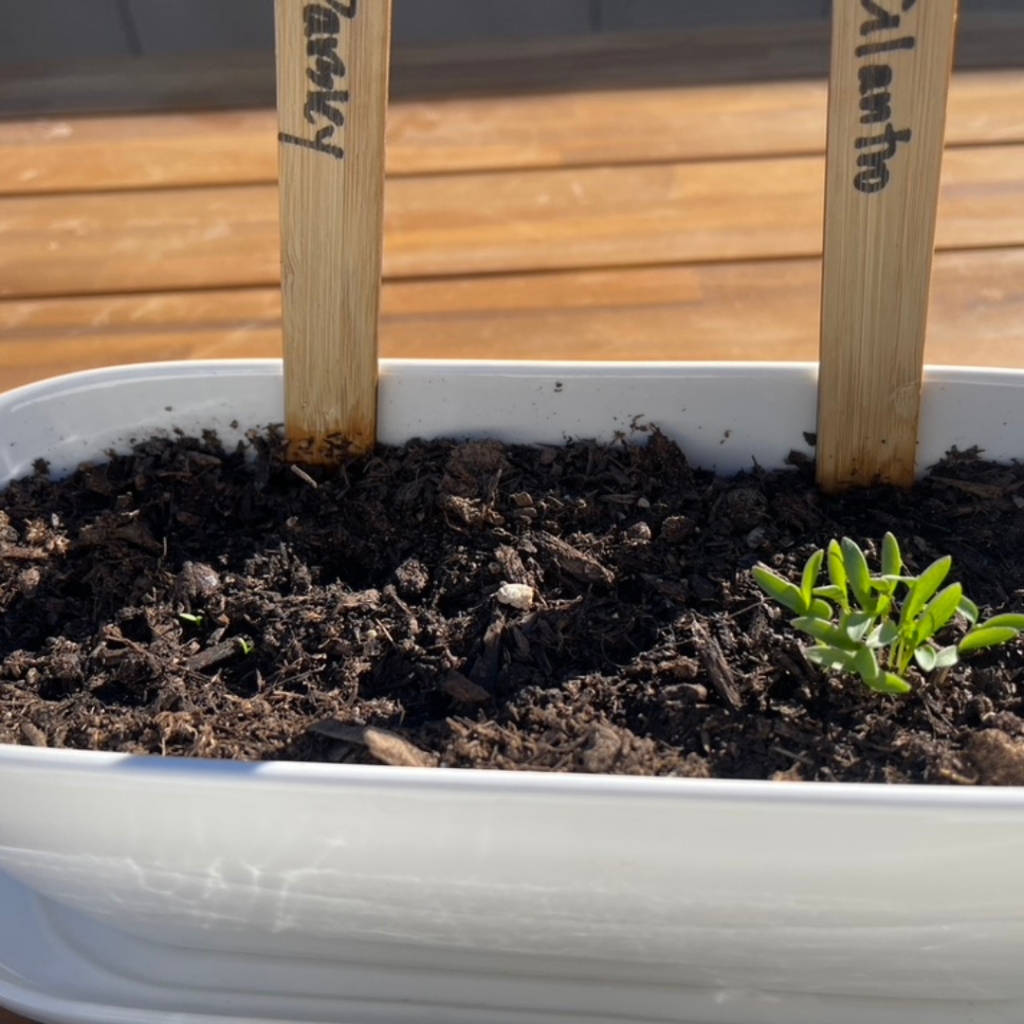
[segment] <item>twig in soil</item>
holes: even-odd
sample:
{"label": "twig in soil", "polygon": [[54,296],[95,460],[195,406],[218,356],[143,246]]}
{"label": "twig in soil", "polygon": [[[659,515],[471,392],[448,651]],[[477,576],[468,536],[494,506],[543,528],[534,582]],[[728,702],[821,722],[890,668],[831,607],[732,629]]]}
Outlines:
{"label": "twig in soil", "polygon": [[330,738],[364,746],[371,755],[380,762],[393,766],[420,767],[435,767],[437,763],[435,756],[420,749],[408,741],[394,733],[371,726],[357,726],[347,725],[334,719],[328,719],[316,723],[310,727],[310,731]]}
{"label": "twig in soil", "polygon": [[919,690],[919,695],[927,717],[936,736],[949,736],[956,731],[955,725],[943,711],[942,706],[932,699],[930,695],[922,690]]}
{"label": "twig in soil", "polygon": [[994,500],[1006,497],[1007,489],[995,485],[934,475],[930,477],[930,482],[957,489],[972,496],[990,500]]}
{"label": "twig in soil", "polygon": [[441,689],[455,700],[461,703],[470,704],[477,704],[489,701],[492,695],[488,690],[474,682],[458,671],[452,670],[446,677],[441,685]]}
{"label": "twig in soil", "polygon": [[741,705],[732,672],[718,642],[700,622],[694,620],[691,625],[691,631],[698,649],[700,658],[716,690],[722,698],[732,709],[737,710]]}
{"label": "twig in soil", "polygon": [[780,746],[776,745],[770,748],[771,752],[780,756],[786,757],[807,767],[814,768],[814,763],[812,759],[806,756],[786,749]]}
{"label": "twig in soil", "polygon": [[376,627],[384,637],[391,647],[395,647],[396,645],[394,638],[384,622],[379,619],[375,619],[374,622]]}
{"label": "twig in soil", "polygon": [[562,570],[582,582],[610,586],[615,583],[615,574],[592,556],[574,547],[563,540],[544,531],[538,531],[532,538],[551,555]]}
{"label": "twig in soil", "polygon": [[298,465],[292,462],[289,467],[291,472],[297,477],[313,489],[318,491],[319,487],[317,481]]}
{"label": "twig in soil", "polygon": [[970,776],[962,774],[948,768],[940,768],[937,772],[938,777],[957,785],[966,786],[977,786],[980,782],[980,778],[977,774]]}
{"label": "twig in soil", "polygon": [[778,651],[775,656],[778,664],[790,674],[795,679],[801,682],[813,683],[814,681],[812,674],[802,668],[800,663],[784,651]]}
{"label": "twig in soil", "polygon": [[52,552],[39,548],[17,547],[4,547],[0,552],[0,558],[8,559],[14,561],[41,561],[46,560],[52,557]]}
{"label": "twig in soil", "polygon": [[185,663],[185,667],[192,671],[200,672],[206,669],[220,664],[239,654],[246,654],[252,647],[242,638],[236,637],[221,642],[207,648],[188,658]]}

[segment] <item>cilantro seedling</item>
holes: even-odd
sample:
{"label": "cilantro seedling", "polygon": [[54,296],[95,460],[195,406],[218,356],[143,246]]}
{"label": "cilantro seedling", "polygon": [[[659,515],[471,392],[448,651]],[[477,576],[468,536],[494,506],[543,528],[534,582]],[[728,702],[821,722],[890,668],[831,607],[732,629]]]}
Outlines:
{"label": "cilantro seedling", "polygon": [[[907,575],[897,539],[889,532],[882,541],[881,573],[872,574],[862,549],[851,539],[831,540],[826,550],[816,550],[806,563],[798,586],[762,564],[752,570],[760,589],[797,616],[790,623],[817,642],[804,652],[809,661],[823,668],[858,675],[869,688],[880,693],[905,694],[911,689],[904,676],[913,661],[924,673],[951,668],[965,653],[1005,643],[1024,631],[1024,614],[1000,614],[979,623],[979,607],[965,595],[959,582],[943,586],[953,561],[948,555],[936,560],[917,576]],[[969,630],[958,643],[939,646],[934,637],[958,615],[968,622]],[[823,563],[827,566],[828,585],[817,586]]]}

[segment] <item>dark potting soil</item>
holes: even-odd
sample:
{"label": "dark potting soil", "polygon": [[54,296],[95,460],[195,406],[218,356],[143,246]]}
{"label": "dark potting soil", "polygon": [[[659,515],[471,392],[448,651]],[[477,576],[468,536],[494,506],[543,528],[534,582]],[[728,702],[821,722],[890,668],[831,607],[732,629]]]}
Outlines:
{"label": "dark potting soil", "polygon": [[289,467],[275,437],[251,437],[257,458],[222,449],[214,437],[147,440],[132,453],[54,484],[41,469],[0,495],[0,742],[170,755],[743,778],[952,783],[1024,782],[1024,643],[973,655],[940,680],[913,677],[914,693],[901,699],[872,694],[856,678],[837,678],[807,664],[787,615],[765,601],[748,571],[760,559],[795,579],[808,555],[833,537],[852,536],[874,556],[885,530],[895,533],[914,572],[947,552],[955,561],[952,575],[987,613],[1020,609],[1024,595],[1024,470],[954,454],[911,492],[879,488],[833,498],[817,493],[810,464],[723,480],[690,467],[677,446],[655,432],[645,446],[502,447],[494,443],[417,442],[327,471]]}

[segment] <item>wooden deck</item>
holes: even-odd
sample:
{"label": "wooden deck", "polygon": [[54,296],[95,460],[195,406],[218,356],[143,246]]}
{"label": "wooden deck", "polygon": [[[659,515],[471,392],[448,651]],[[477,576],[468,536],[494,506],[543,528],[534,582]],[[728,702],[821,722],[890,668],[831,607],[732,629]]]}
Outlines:
{"label": "wooden deck", "polygon": [[[568,359],[815,359],[817,344],[828,27],[811,23],[799,28],[589,39],[401,53],[396,56],[390,129],[381,348],[384,356]],[[46,116],[47,90],[27,80],[23,92],[42,114],[30,120],[0,122],[0,390],[80,368],[149,360],[280,355],[275,119],[271,108],[73,118]],[[965,23],[951,95],[927,355],[932,363],[1024,366],[1024,68],[1024,16],[1009,14]],[[69,103],[101,93],[105,83],[69,76],[64,94]],[[273,82],[259,67],[250,71],[247,96],[270,102]],[[160,84],[151,79],[139,85],[138,107],[160,106]],[[201,68],[189,86],[194,99],[207,80]]]}
{"label": "wooden deck", "polygon": [[[773,32],[608,38],[399,54],[390,129],[381,348],[385,356],[632,359],[814,359],[816,347],[828,29],[817,24]],[[0,124],[0,389],[80,368],[144,360],[278,355],[280,351],[275,127],[272,109],[65,119],[46,117]],[[999,65],[1024,51],[1024,17],[1008,15],[963,35],[951,95],[928,350],[929,362],[1024,365],[1024,70]]]}

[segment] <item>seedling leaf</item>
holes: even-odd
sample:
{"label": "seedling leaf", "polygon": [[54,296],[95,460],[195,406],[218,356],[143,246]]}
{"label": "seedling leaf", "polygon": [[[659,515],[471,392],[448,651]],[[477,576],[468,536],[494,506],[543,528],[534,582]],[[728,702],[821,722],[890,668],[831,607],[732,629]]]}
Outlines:
{"label": "seedling leaf", "polygon": [[883,538],[881,560],[883,576],[899,576],[902,570],[902,558],[897,539],[891,532],[886,532]]}
{"label": "seedling leaf", "polygon": [[824,551],[819,549],[812,554],[806,563],[803,570],[800,589],[805,603],[805,607],[809,609],[812,605],[813,599],[813,590],[818,578],[824,556]]}
{"label": "seedling leaf", "polygon": [[879,677],[871,687],[876,692],[893,695],[903,695],[911,691],[910,685],[903,679],[894,673],[886,671],[881,673]]}
{"label": "seedling leaf", "polygon": [[984,624],[971,630],[958,644],[958,650],[961,654],[1001,644],[1010,640],[1019,635],[1019,631],[1008,626],[1000,626],[992,627]]}
{"label": "seedling leaf", "polygon": [[833,538],[827,547],[827,561],[828,575],[832,585],[838,593],[835,599],[843,611],[849,611],[848,588],[848,580],[840,544]]}
{"label": "seedling leaf", "polygon": [[849,670],[853,657],[853,652],[844,650],[828,645],[822,645],[806,649],[804,653],[808,660],[826,670],[841,671]]}
{"label": "seedling leaf", "polygon": [[[970,626],[974,626],[977,622],[980,613],[977,605],[971,599],[964,595],[961,600],[957,610],[968,622]],[[1021,620],[1024,621],[1024,616]]]}
{"label": "seedling leaf", "polygon": [[875,598],[872,592],[870,574],[864,553],[856,543],[848,538],[842,538],[841,545],[844,564],[848,579],[849,586],[862,608],[867,611],[873,611],[875,606]]}
{"label": "seedling leaf", "polygon": [[948,573],[952,563],[951,556],[945,556],[933,562],[916,580],[908,581],[910,588],[902,606],[899,624],[901,630],[916,620],[919,613],[938,589]]}
{"label": "seedling leaf", "polygon": [[1024,631],[1024,614],[1007,613],[994,616],[981,623],[982,628],[995,627],[1006,627],[1014,629],[1017,631]]}
{"label": "seedling leaf", "polygon": [[855,612],[845,617],[841,627],[851,641],[857,643],[862,642],[875,620],[873,616],[865,612]]}
{"label": "seedling leaf", "polygon": [[928,645],[923,645],[914,651],[914,659],[922,670],[927,673],[931,672],[935,667],[937,659],[936,649]]}
{"label": "seedling leaf", "polygon": [[924,609],[915,627],[911,642],[912,646],[916,648],[925,641],[929,639],[952,619],[956,612],[962,597],[962,586],[955,582],[939,592]]}
{"label": "seedling leaf", "polygon": [[823,644],[851,651],[856,651],[858,645],[848,637],[844,631],[830,622],[821,619],[808,616],[794,618],[791,624],[796,628],[806,633]]}
{"label": "seedling leaf", "polygon": [[959,653],[956,645],[951,645],[942,648],[937,651],[934,667],[938,669],[950,668],[957,664],[959,660]]}
{"label": "seedling leaf", "polygon": [[888,622],[883,622],[874,628],[867,636],[864,641],[868,646],[875,647],[889,646],[898,638],[898,632],[893,624]]}
{"label": "seedling leaf", "polygon": [[804,614],[808,609],[808,604],[805,600],[801,590],[767,567],[758,565],[753,568],[752,573],[757,583],[767,595],[798,615]]}
{"label": "seedling leaf", "polygon": [[873,689],[882,672],[878,663],[876,655],[872,649],[862,646],[856,653],[852,661],[852,666],[866,684]]}

